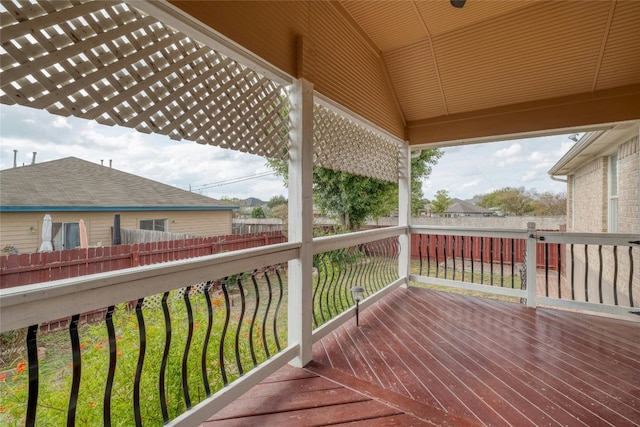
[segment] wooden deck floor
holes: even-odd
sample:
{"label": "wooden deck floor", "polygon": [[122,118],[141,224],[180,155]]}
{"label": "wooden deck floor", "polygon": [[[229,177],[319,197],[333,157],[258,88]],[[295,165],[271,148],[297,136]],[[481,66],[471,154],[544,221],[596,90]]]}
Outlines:
{"label": "wooden deck floor", "polygon": [[205,426],[252,425],[271,426],[350,425],[383,426],[458,425],[525,426],[559,425],[578,426],[640,426],[640,323],[540,308],[534,310],[521,305],[416,288],[397,290],[360,314],[360,328],[350,321],[314,345],[314,362],[304,369],[283,368],[208,421]]}

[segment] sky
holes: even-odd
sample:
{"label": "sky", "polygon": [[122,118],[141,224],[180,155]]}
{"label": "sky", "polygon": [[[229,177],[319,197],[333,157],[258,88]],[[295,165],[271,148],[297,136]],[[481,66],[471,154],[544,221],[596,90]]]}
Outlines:
{"label": "sky", "polygon": [[[274,175],[262,157],[187,141],[174,141],[165,136],[143,134],[131,129],[106,126],[90,121],[53,115],[46,112],[25,107],[0,105],[0,170],[13,167],[14,150],[18,150],[17,165],[30,164],[35,150],[37,163],[73,156],[88,161],[108,165],[111,159],[113,168],[187,190],[191,190],[216,199],[254,197],[267,201],[274,196],[287,194],[282,178]],[[566,184],[551,180],[546,173],[574,143],[565,135],[444,148],[444,155],[433,169],[431,176],[423,182],[423,194],[430,200],[439,189],[447,189],[451,198],[469,199],[478,194],[483,194],[508,186],[545,191],[562,192],[566,190]]]}

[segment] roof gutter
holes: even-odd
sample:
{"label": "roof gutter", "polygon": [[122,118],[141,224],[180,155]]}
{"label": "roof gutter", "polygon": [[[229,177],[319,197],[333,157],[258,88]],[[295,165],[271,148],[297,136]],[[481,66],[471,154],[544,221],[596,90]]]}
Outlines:
{"label": "roof gutter", "polygon": [[551,174],[549,174],[550,179],[554,181],[565,183],[567,183],[567,179],[565,178],[563,179]]}

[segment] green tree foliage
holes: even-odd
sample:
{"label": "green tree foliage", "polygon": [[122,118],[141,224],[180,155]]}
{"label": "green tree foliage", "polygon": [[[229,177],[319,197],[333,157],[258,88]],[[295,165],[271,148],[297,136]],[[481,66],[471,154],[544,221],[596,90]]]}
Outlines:
{"label": "green tree foliage", "polygon": [[[393,183],[332,170],[320,167],[314,167],[313,176],[314,204],[322,211],[337,218],[344,230],[353,230],[361,226],[367,218],[378,218],[389,214],[397,209],[398,203],[398,194],[397,183]],[[421,151],[412,157],[412,177],[411,181],[412,197],[412,211],[415,215],[418,209],[422,209],[424,205],[422,190],[422,180],[430,175],[432,168],[443,155],[442,151],[438,149],[429,149]],[[286,186],[288,177],[288,165],[286,161],[269,159],[268,164],[275,172],[284,178]]]}
{"label": "green tree foliage", "polygon": [[254,218],[266,218],[266,215],[262,207],[260,206],[256,206],[258,207],[254,207],[251,213],[251,217]]}
{"label": "green tree foliage", "polygon": [[523,187],[516,188],[512,187],[506,187],[485,195],[478,204],[483,207],[498,209],[502,214],[519,216],[526,215],[534,215],[538,216],[553,215],[566,215],[566,196],[562,193],[555,193],[549,192],[539,193],[534,190],[527,190]]}
{"label": "green tree foliage", "polygon": [[267,208],[272,209],[277,206],[280,205],[287,204],[287,200],[284,196],[280,195],[276,195],[278,196],[273,196],[267,203]]}
{"label": "green tree foliage", "polygon": [[433,213],[442,214],[452,205],[452,201],[447,190],[445,189],[441,189],[436,192],[434,200],[431,203]]}

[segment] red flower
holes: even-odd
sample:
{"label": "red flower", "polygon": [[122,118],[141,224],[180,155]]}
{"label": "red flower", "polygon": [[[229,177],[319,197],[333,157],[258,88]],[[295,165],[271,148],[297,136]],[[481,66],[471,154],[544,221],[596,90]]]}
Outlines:
{"label": "red flower", "polygon": [[6,379],[6,374],[0,374],[0,382],[4,382]]}
{"label": "red flower", "polygon": [[96,404],[94,403],[96,402],[91,401],[93,402],[89,402],[89,407],[94,408]]}
{"label": "red flower", "polygon": [[25,371],[27,367],[27,363],[23,361],[21,362],[19,362],[16,367],[16,371],[20,374],[24,372]]}

